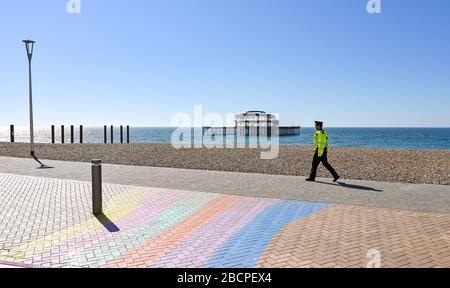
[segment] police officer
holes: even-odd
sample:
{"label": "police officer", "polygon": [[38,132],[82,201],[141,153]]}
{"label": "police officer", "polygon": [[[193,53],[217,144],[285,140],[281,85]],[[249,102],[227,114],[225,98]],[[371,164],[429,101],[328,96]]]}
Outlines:
{"label": "police officer", "polygon": [[327,168],[334,178],[333,182],[337,182],[340,178],[340,177],[333,168],[327,161],[327,153],[332,149],[328,145],[328,133],[323,130],[323,122],[317,121],[315,123],[315,128],[316,130],[314,134],[314,155],[311,172],[310,177],[305,180],[308,181],[314,182],[316,177],[317,169],[321,161],[326,168]]}

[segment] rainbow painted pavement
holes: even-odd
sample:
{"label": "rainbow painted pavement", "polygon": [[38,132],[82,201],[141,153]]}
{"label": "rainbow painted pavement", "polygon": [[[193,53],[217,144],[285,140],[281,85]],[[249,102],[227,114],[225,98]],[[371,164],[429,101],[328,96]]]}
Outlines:
{"label": "rainbow painted pavement", "polygon": [[[2,199],[8,198],[7,183],[21,181],[25,187],[39,187],[40,189],[22,189],[20,199],[11,199],[13,208],[21,208],[14,203],[27,199],[42,204],[42,214],[40,219],[30,219],[33,211],[37,213],[40,209],[31,203],[22,218],[32,222],[18,223],[17,218],[13,223],[22,227],[15,230],[2,221],[2,251],[0,260],[34,265],[38,267],[234,267],[254,267],[272,239],[285,225],[329,206],[325,204],[192,192],[147,188],[128,187],[117,185],[106,185],[105,193],[107,196],[104,214],[111,221],[104,226],[99,220],[89,215],[89,184],[81,182],[5,175],[2,178]],[[10,209],[2,206],[2,219],[20,217],[21,209]],[[23,233],[18,237],[17,233],[11,245],[4,244],[11,233],[19,230]],[[56,208],[60,222],[55,227],[56,221],[49,222],[49,218],[56,214],[46,215]],[[36,199],[35,193],[48,194]],[[56,191],[63,191],[59,198]],[[74,215],[71,222],[67,220]]]}
{"label": "rainbow painted pavement", "polygon": [[[0,174],[0,262],[14,263],[36,267],[268,267],[365,266],[367,250],[374,247],[388,252],[390,243],[381,242],[386,235],[371,235],[364,244],[364,221],[372,221],[370,230],[384,230],[383,217],[377,214],[384,213],[402,225],[416,216],[417,221],[435,221],[437,225],[447,225],[446,230],[450,231],[448,214],[430,214],[426,220],[422,214],[414,216],[414,212],[369,208],[275,199],[270,199],[174,190],[104,184],[104,216],[99,220],[91,215],[90,198],[90,184],[86,182],[39,178]],[[440,242],[442,249],[450,248],[450,239],[444,239]],[[440,244],[431,242],[432,234],[428,244],[431,250]],[[439,265],[448,265],[444,257]],[[424,240],[423,232],[417,236]],[[352,259],[345,258],[354,255]]]}

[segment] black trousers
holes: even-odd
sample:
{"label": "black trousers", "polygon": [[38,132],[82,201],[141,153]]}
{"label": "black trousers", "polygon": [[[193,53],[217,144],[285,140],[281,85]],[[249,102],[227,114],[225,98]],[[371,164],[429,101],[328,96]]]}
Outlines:
{"label": "black trousers", "polygon": [[339,176],[332,166],[328,163],[327,156],[327,151],[324,151],[323,155],[320,157],[319,158],[318,153],[316,150],[316,152],[314,155],[311,172],[310,177],[311,179],[315,180],[317,172],[318,167],[321,162],[328,170],[333,176],[335,179],[339,177]]}

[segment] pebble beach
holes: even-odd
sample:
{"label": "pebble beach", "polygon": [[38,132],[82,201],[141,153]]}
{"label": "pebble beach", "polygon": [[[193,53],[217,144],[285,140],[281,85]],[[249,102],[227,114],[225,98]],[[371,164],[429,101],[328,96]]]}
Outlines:
{"label": "pebble beach", "polygon": [[[89,162],[93,159],[101,159],[103,163],[129,165],[159,167],[240,172],[282,175],[307,176],[310,170],[312,157],[312,148],[303,146],[281,146],[278,158],[271,160],[260,160],[260,150],[254,149],[182,149],[178,150],[167,144],[36,144],[35,150],[38,157],[42,159],[71,161],[78,162]],[[343,179],[424,184],[450,185],[450,150],[417,150],[395,149],[353,148],[334,148],[329,156],[329,161],[335,168]],[[0,156],[25,158],[29,156],[29,144],[21,143],[0,143]],[[319,177],[331,177],[322,165],[317,173]]]}

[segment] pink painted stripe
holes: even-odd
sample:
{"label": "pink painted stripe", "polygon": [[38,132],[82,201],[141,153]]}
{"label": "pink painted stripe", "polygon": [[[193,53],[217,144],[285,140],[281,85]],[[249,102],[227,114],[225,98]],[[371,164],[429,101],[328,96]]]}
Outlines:
{"label": "pink painted stripe", "polygon": [[[140,225],[145,222],[150,220],[158,216],[165,210],[186,199],[193,196],[195,194],[192,192],[168,191],[162,191],[155,194],[150,197],[143,200],[133,212],[133,213],[121,219],[115,223],[121,230],[121,231],[125,231],[129,229]],[[104,227],[99,231],[105,232]]]}
{"label": "pink painted stripe", "polygon": [[153,263],[150,267],[201,267],[211,256],[215,254],[226,241],[247,224],[255,217],[269,206],[280,200],[266,199],[244,198],[244,199],[217,217],[212,221],[200,228],[188,238],[182,242],[174,249]]}
{"label": "pink painted stripe", "polygon": [[149,240],[118,258],[113,261],[111,261],[104,267],[115,267],[126,259],[133,259],[134,263],[128,266],[131,268],[134,267],[138,268],[150,266],[157,259],[172,249],[176,247],[177,244],[192,235],[198,228],[202,227],[211,221],[237,203],[241,201],[240,197],[227,195],[225,196],[218,197],[206,203],[194,213],[183,219],[162,232],[155,238]]}
{"label": "pink painted stripe", "polygon": [[2,261],[0,261],[0,269],[3,268],[13,269],[14,268],[34,268],[30,265],[22,264],[6,262]]}

